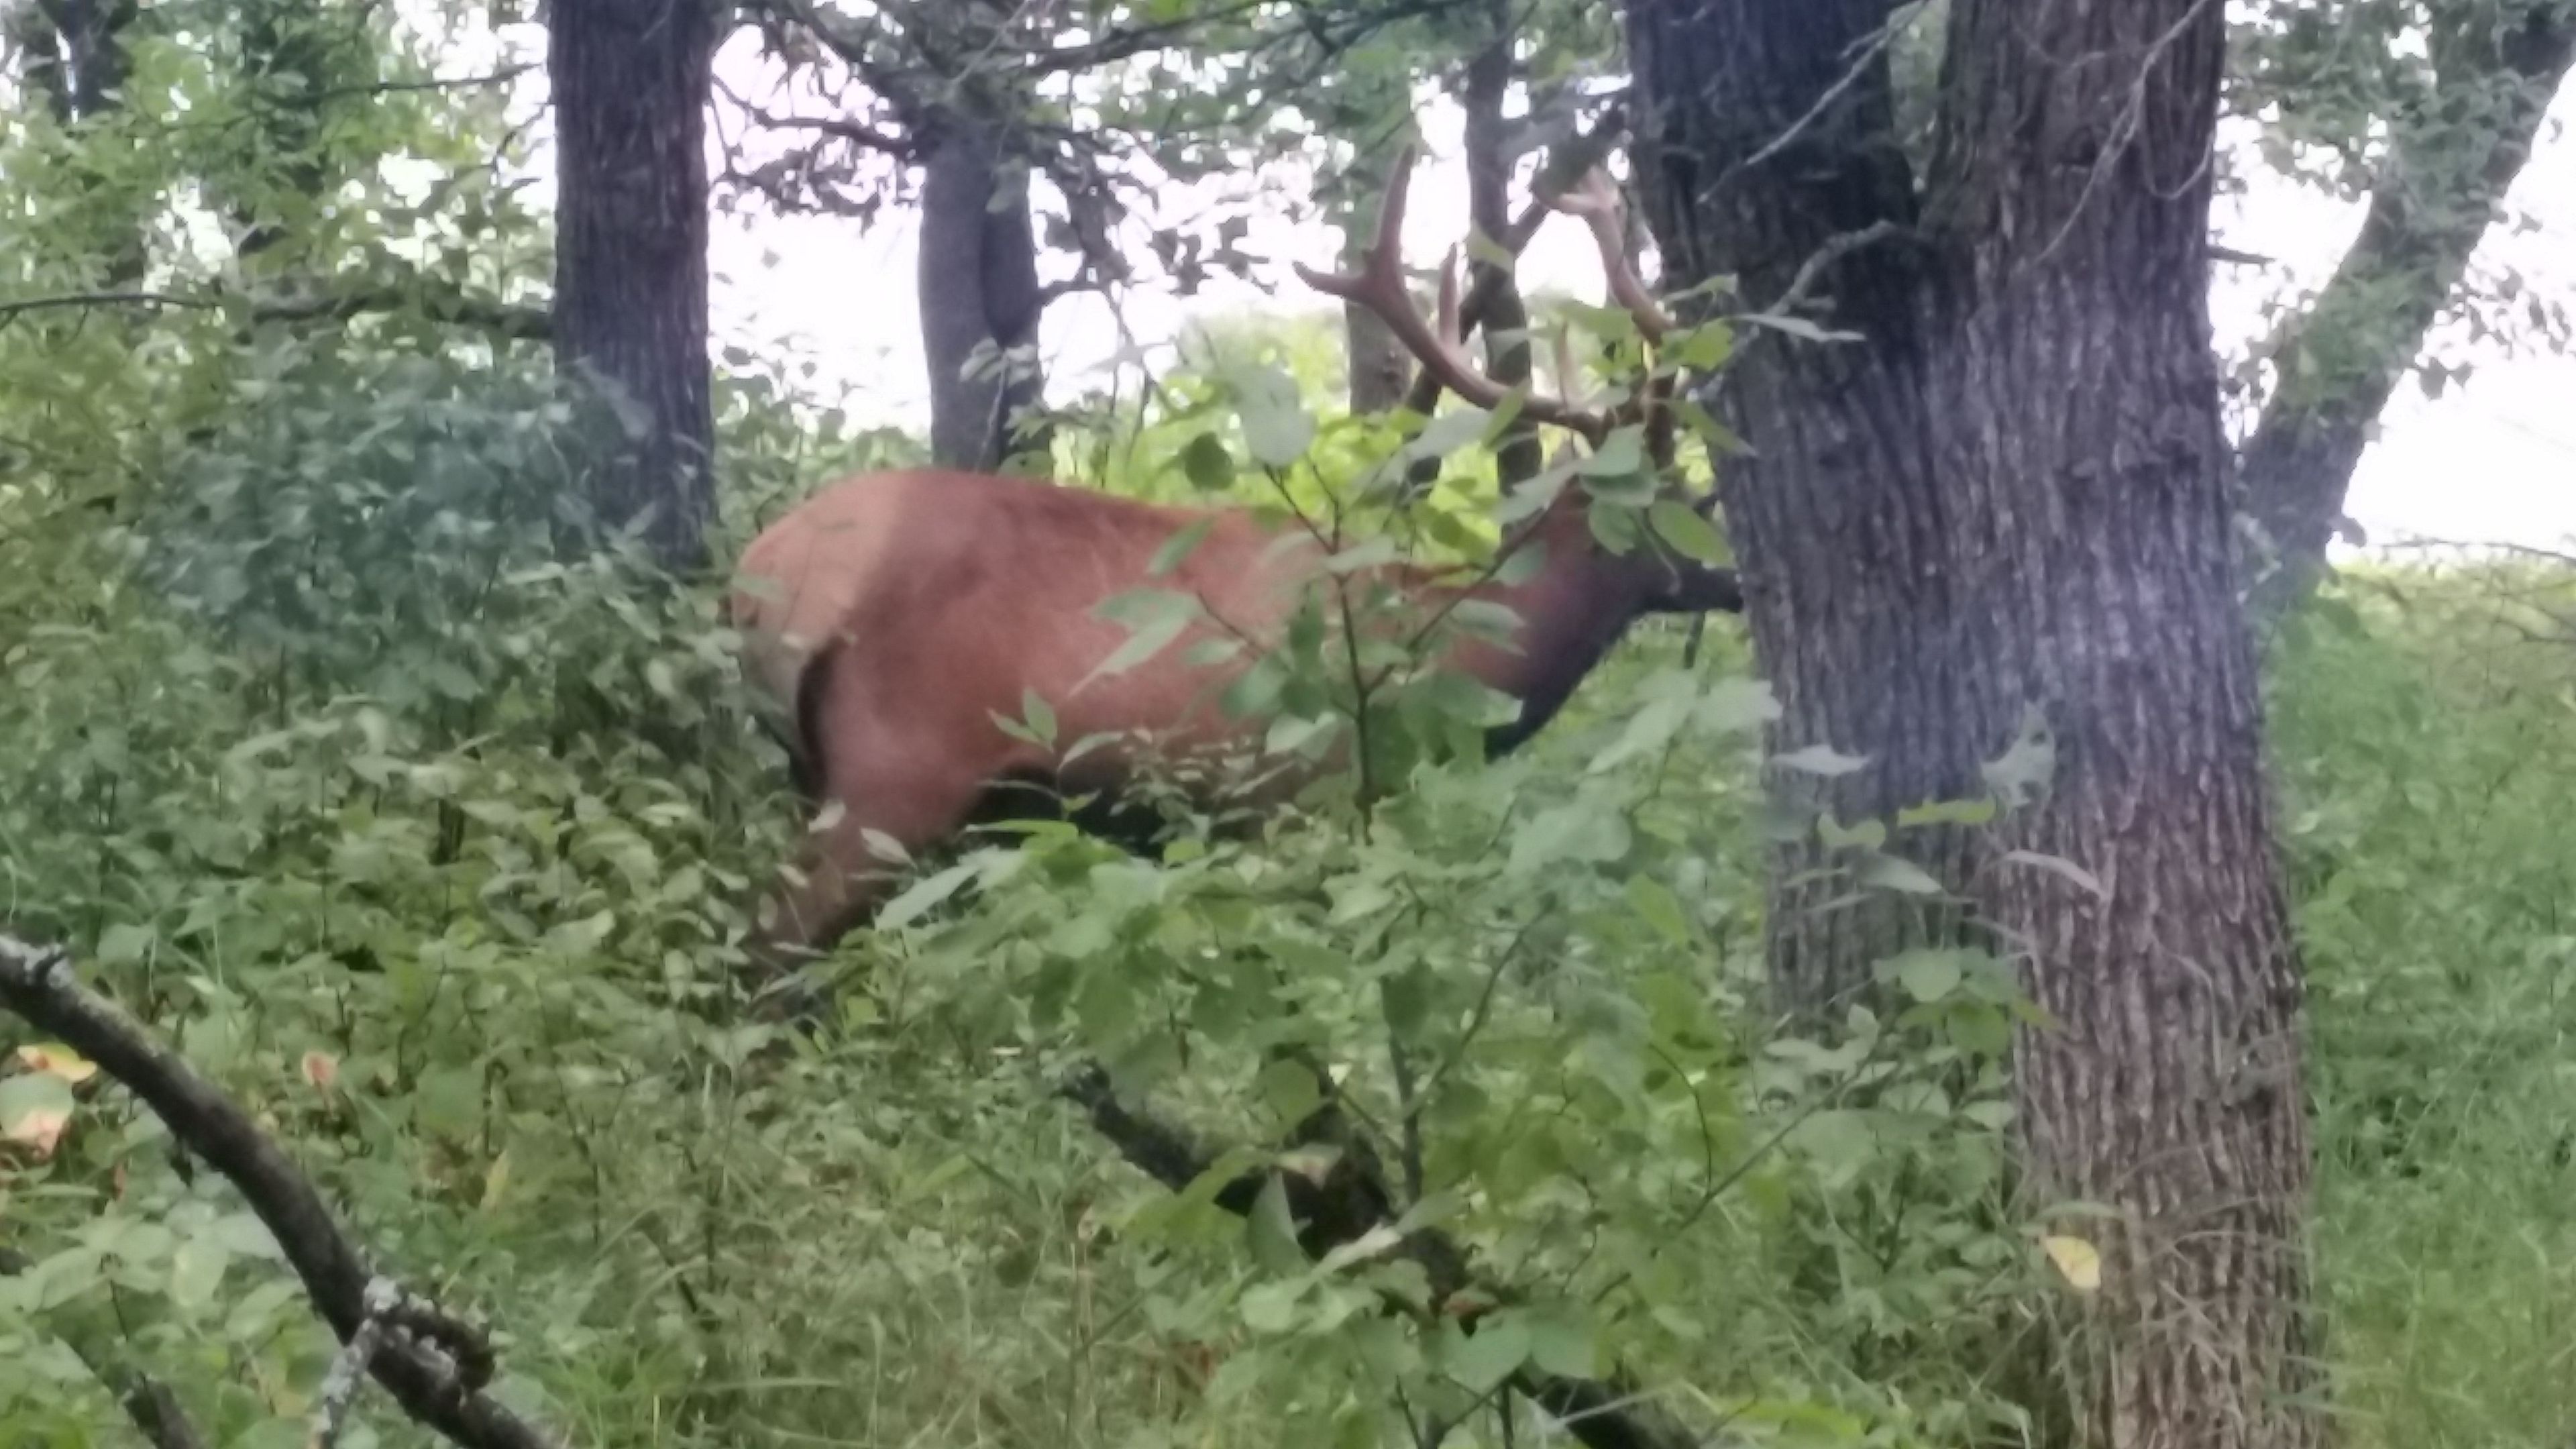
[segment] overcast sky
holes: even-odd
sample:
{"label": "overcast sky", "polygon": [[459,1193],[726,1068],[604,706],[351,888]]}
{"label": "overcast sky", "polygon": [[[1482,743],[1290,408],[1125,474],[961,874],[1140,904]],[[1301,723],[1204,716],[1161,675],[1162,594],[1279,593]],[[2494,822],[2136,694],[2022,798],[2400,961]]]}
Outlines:
{"label": "overcast sky", "polygon": [[[2376,544],[2415,538],[2557,545],[2576,536],[2576,361],[2548,355],[2515,357],[2450,326],[2431,345],[2446,362],[2475,364],[2474,376],[2431,399],[2411,384],[2400,390],[2355,478],[2348,507]],[[889,211],[869,231],[837,218],[716,217],[713,247],[715,323],[720,341],[814,360],[820,379],[850,386],[854,412],[926,428],[927,406],[914,294],[915,217]],[[2216,234],[2226,246],[2274,259],[2269,267],[2222,267],[2212,306],[2221,346],[2236,349],[2263,331],[2262,303],[2322,282],[2360,225],[2361,207],[2263,177],[2243,196],[2221,200]],[[2576,119],[2576,91],[2562,98],[2509,203],[2540,221],[2538,231],[2490,237],[2476,264],[2489,271],[2512,267],[2543,295],[2576,301],[2576,138],[2563,134]],[[1271,292],[1223,277],[1187,302],[1140,288],[1124,304],[1126,326],[1144,344],[1167,344],[1194,310],[1324,309],[1286,270],[1290,260],[1329,264],[1337,241],[1328,229],[1274,218],[1247,237],[1246,250],[1275,260],[1263,276]],[[1458,112],[1438,102],[1423,113],[1429,156],[1418,170],[1406,237],[1410,259],[1425,265],[1465,232],[1465,180],[1457,160]],[[1069,380],[1118,353],[1120,331],[1101,299],[1077,295],[1049,309],[1042,330],[1052,378]],[[1562,219],[1542,230],[1522,261],[1525,283],[1599,297],[1598,267],[1580,226]],[[717,72],[737,94],[771,97],[777,80],[746,33],[720,53]],[[460,42],[458,64],[488,63],[502,47],[522,56],[542,55],[543,32],[531,26]],[[521,79],[519,103],[533,110],[544,98],[542,74]]]}

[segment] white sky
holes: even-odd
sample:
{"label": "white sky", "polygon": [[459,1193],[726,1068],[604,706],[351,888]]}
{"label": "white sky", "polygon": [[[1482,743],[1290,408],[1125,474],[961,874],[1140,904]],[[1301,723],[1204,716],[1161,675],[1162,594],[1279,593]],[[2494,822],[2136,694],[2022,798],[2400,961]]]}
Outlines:
{"label": "white sky", "polygon": [[[2438,329],[2429,347],[2449,364],[2474,363],[2474,375],[2431,400],[2410,382],[2400,389],[2354,479],[2347,508],[2376,545],[2414,539],[2558,545],[2576,535],[2576,360],[2547,355],[2511,356],[2454,325]],[[712,247],[713,303],[718,341],[815,362],[818,383],[848,386],[854,416],[926,428],[927,394],[915,309],[915,215],[890,209],[866,232],[849,219],[716,215]],[[2215,227],[2224,245],[2276,259],[2273,267],[2223,267],[2212,303],[2221,346],[2235,351],[2263,331],[2263,300],[2323,282],[2359,226],[2363,208],[2259,176],[2243,197],[2222,200]],[[2541,223],[2535,231],[2490,235],[2475,264],[2482,273],[2512,268],[2538,293],[2576,303],[2576,135],[2576,88],[2562,97],[2508,204]],[[1259,275],[1271,292],[1220,276],[1187,301],[1140,288],[1125,303],[1126,323],[1147,346],[1168,343],[1190,315],[1258,307],[1316,311],[1332,305],[1303,290],[1285,263],[1331,264],[1337,240],[1327,227],[1257,221],[1244,248],[1275,261]],[[1410,259],[1426,264],[1465,232],[1465,179],[1456,159],[1459,122],[1454,107],[1434,102],[1422,115],[1428,155],[1416,172],[1406,235]],[[1119,353],[1121,337],[1103,300],[1082,294],[1051,306],[1042,325],[1050,377],[1067,384]],[[1597,265],[1580,227],[1561,219],[1541,231],[1521,263],[1525,284],[1600,296]],[[778,83],[744,34],[719,55],[718,73],[737,94],[767,99]],[[507,48],[523,56],[542,55],[542,31],[514,26]],[[532,109],[543,97],[542,74],[520,81],[521,103]],[[462,45],[467,68],[495,36]],[[1157,204],[1189,210],[1176,187]]]}

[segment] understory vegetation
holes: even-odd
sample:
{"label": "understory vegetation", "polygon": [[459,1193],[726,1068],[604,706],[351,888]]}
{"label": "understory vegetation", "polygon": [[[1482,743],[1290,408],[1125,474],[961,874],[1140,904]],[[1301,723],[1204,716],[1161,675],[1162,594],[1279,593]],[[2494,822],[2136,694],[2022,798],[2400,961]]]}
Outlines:
{"label": "understory vegetation", "polygon": [[[1838,767],[1758,756],[1766,705],[1730,625],[1643,627],[1561,721],[1504,763],[1426,753],[1372,810],[1327,797],[1247,841],[1190,832],[1155,862],[1046,826],[920,866],[877,930],[842,951],[836,1029],[804,1044],[746,1016],[733,974],[746,913],[799,827],[776,749],[741,688],[713,588],[674,589],[621,555],[560,550],[561,405],[510,373],[340,355],[284,365],[260,405],[169,451],[171,487],[123,491],[105,518],[71,495],[0,486],[0,909],[17,931],[67,941],[100,981],[288,1142],[388,1265],[493,1322],[511,1404],[595,1444],[1359,1444],[1439,1425],[1464,1444],[1517,1442],[1491,1391],[1523,1365],[1583,1377],[1620,1366],[1678,1417],[1766,1443],[2010,1442],[2049,1318],[2084,1290],[2082,1210],[2010,1198],[2000,1057],[2016,1004],[1996,963],[1954,951],[1888,963],[1904,1011],[1829,1049],[1775,1035],[1760,1018],[1762,769]],[[2564,586],[2542,570],[2360,570],[2297,618],[2275,649],[2276,753],[2315,1002],[2311,1052],[2332,1401],[2358,1444],[2552,1444],[2572,1417],[2568,981],[2576,642],[2552,632]],[[225,1444],[295,1444],[334,1347],[254,1219],[127,1097],[16,1037],[11,1120],[55,1127],[14,1147],[0,1189],[21,1270],[0,1280],[0,1412],[15,1443],[112,1443],[102,1344],[149,1359]],[[1509,1291],[1465,1335],[1385,1235],[1312,1263],[1278,1200],[1238,1217],[1210,1201],[1234,1157],[1176,1196],[1137,1171],[1061,1088],[1093,1064],[1218,1152],[1286,1143],[1337,1082],[1356,1149]],[[1178,382],[1175,416],[1090,457],[1094,481],[1141,492],[1266,489],[1264,415],[1211,412],[1226,386]],[[899,438],[852,437],[736,378],[725,406],[738,527],[820,476],[906,455]],[[1429,683],[1384,707],[1440,738],[1487,706]],[[1328,424],[1312,453],[1376,447],[1364,425]]]}

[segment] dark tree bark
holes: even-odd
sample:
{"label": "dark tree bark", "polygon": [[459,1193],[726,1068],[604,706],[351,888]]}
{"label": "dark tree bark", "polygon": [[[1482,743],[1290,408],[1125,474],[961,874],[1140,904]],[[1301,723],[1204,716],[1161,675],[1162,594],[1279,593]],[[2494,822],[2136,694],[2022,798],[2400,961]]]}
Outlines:
{"label": "dark tree bark", "polygon": [[[126,42],[139,13],[133,0],[22,0],[8,15],[9,42],[21,57],[21,74],[29,90],[42,97],[55,123],[66,128],[84,127],[119,109],[131,67]],[[141,218],[120,212],[100,228],[113,236],[103,248],[101,274],[110,289],[131,287],[143,278],[149,261]]]}
{"label": "dark tree bark", "polygon": [[[2115,1206],[2120,1221],[2067,1226],[2102,1245],[2107,1274],[2088,1326],[2112,1351],[2079,1407],[2095,1441],[2117,1446],[2291,1446],[2319,1440],[2319,1420],[2279,1397],[2304,1386],[2304,1273],[2297,1245],[2310,1171],[2296,1070],[2300,975],[2273,853],[2253,650],[2235,589],[2227,456],[2207,310],[2209,159],[2225,45],[2223,8],[2200,0],[1951,0],[1936,139],[1920,192],[1892,124],[1882,0],[1627,0],[1642,176],[1668,273],[1678,285],[1730,273],[1759,304],[1817,265],[1856,344],[1750,338],[1714,402],[1755,451],[1722,470],[1722,495],[1758,657],[1781,702],[1780,741],[1867,757],[1861,769],[1812,782],[1805,804],[1891,828],[1890,844],[1945,887],[1951,908],[1835,907],[1871,862],[1803,839],[1778,851],[1770,897],[1774,979],[1784,1006],[1809,1014],[1866,989],[1876,963],[1913,941],[1985,940],[2019,961],[2027,987],[2058,1024],[2017,1041],[2016,1085],[2026,1182],[2043,1203],[2073,1196]],[[1980,769],[2023,735],[2042,721],[2055,758],[2035,799],[1978,832],[1902,829],[1904,807],[2020,788]],[[2012,851],[2073,862],[2081,881]]]}
{"label": "dark tree bark", "polygon": [[20,0],[9,16],[10,41],[22,56],[22,74],[32,90],[43,96],[56,122],[66,124],[100,115],[117,107],[119,93],[131,70],[124,37],[138,14],[134,0]]}
{"label": "dark tree bark", "polygon": [[711,384],[708,358],[707,177],[703,138],[716,30],[711,0],[554,0],[548,56],[558,140],[558,235],[553,337],[558,369],[604,389],[621,424],[597,461],[595,503],[605,524],[624,529],[645,518],[642,534],[657,558],[674,567],[690,567],[704,558],[706,526],[713,513]]}
{"label": "dark tree bark", "polygon": [[1016,454],[1044,452],[1043,435],[1018,431],[1021,413],[1042,403],[1044,378],[1034,355],[1044,298],[1037,271],[1037,247],[1026,171],[1007,164],[995,127],[953,110],[943,110],[925,122],[918,297],[932,405],[932,451],[936,462],[971,471],[991,471]]}
{"label": "dark tree bark", "polygon": [[[1471,226],[1487,240],[1506,236],[1512,221],[1509,187],[1513,166],[1505,104],[1514,72],[1514,30],[1509,0],[1491,0],[1487,7],[1488,42],[1469,63],[1461,96]],[[1529,314],[1511,271],[1479,261],[1470,271],[1481,286],[1484,272],[1496,272],[1494,299],[1482,325],[1489,375],[1508,386],[1528,385],[1533,375],[1533,354],[1528,334]],[[1498,478],[1507,487],[1534,476],[1544,468],[1544,452],[1535,426],[1518,423],[1496,449]]]}
{"label": "dark tree bark", "polygon": [[2321,571],[2354,472],[2371,432],[2528,159],[2539,127],[2576,56],[2576,5],[2566,0],[2453,0],[2432,9],[2433,114],[2394,118],[2391,153],[2376,184],[2362,230],[2326,286],[2274,354],[2275,390],[2240,456],[2246,507],[2267,536],[2272,558],[2255,562],[2255,598],[2271,613],[2303,595]]}

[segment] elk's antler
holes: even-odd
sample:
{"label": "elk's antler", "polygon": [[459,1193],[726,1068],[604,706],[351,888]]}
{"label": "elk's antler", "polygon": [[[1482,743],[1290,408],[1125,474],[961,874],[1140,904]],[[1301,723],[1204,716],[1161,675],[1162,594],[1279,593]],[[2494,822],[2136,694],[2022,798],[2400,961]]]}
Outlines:
{"label": "elk's antler", "polygon": [[1573,187],[1550,203],[1554,210],[1582,219],[1593,236],[1603,265],[1611,295],[1633,318],[1648,343],[1660,343],[1674,324],[1636,272],[1628,256],[1624,209],[1614,181],[1596,165]]}
{"label": "elk's antler", "polygon": [[[1452,247],[1441,265],[1436,325],[1416,311],[1402,269],[1401,236],[1416,148],[1408,144],[1393,163],[1375,235],[1356,272],[1323,272],[1298,263],[1294,270],[1311,288],[1358,305],[1380,318],[1437,382],[1474,406],[1491,410],[1501,404],[1513,391],[1478,369],[1465,349],[1458,324],[1457,247]],[[1521,416],[1537,422],[1564,427],[1597,444],[1616,425],[1608,410],[1582,409],[1565,400],[1533,394],[1522,403]]]}
{"label": "elk's antler", "polygon": [[[1310,287],[1362,307],[1382,320],[1435,381],[1470,404],[1490,411],[1511,396],[1513,390],[1478,369],[1465,347],[1459,323],[1458,248],[1452,247],[1442,262],[1435,319],[1425,319],[1415,308],[1402,271],[1401,237],[1416,149],[1408,144],[1394,161],[1375,234],[1356,272],[1323,272],[1298,263],[1294,269]],[[1573,189],[1547,203],[1552,209],[1582,218],[1596,239],[1613,299],[1628,311],[1649,343],[1661,342],[1674,325],[1627,261],[1621,204],[1610,178],[1596,166]],[[1596,447],[1616,426],[1640,420],[1649,399],[1643,397],[1623,407],[1584,408],[1562,398],[1531,394],[1521,403],[1521,417],[1574,431]]]}

